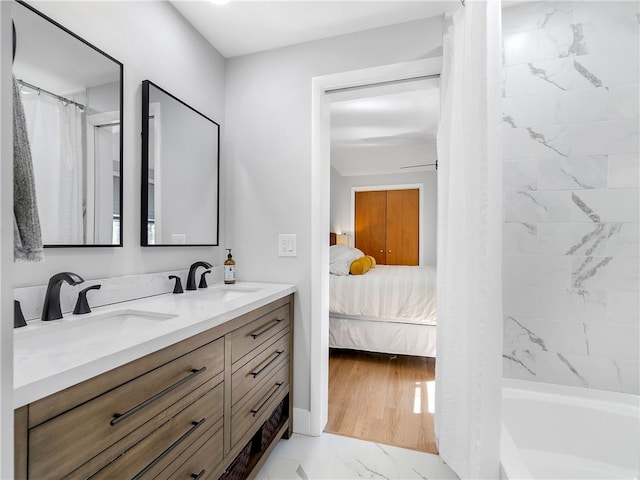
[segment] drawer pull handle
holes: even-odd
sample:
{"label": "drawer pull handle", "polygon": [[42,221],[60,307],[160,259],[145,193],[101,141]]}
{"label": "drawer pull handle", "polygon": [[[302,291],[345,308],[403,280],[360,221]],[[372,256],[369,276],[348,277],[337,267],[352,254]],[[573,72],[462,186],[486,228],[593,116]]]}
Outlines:
{"label": "drawer pull handle", "polygon": [[275,318],[271,323],[259,330],[254,332],[250,333],[250,336],[254,339],[255,339],[269,330],[274,327],[280,322],[281,322],[285,319],[283,318]]}
{"label": "drawer pull handle", "polygon": [[[191,422],[192,427],[180,437],[164,451],[135,476],[134,476],[132,480],[137,480],[142,477],[165,457],[183,441],[189,436],[206,421],[206,417],[199,420],[201,421],[195,422],[196,421]],[[201,475],[204,471],[200,473]]]}
{"label": "drawer pull handle", "polygon": [[188,382],[197,376],[206,371],[207,367],[205,366],[199,369],[192,369],[191,374],[145,400],[131,409],[124,413],[115,413],[110,423],[113,426],[133,415],[150,404],[179,387]]}
{"label": "drawer pull handle", "polygon": [[284,383],[285,382],[277,382],[274,386],[276,387],[259,406],[251,410],[252,416],[255,417],[259,411],[263,408],[276,393],[279,389]]}
{"label": "drawer pull handle", "polygon": [[205,469],[202,469],[198,474],[194,474],[196,473],[189,475],[195,480],[199,480],[205,473]]}
{"label": "drawer pull handle", "polygon": [[251,372],[251,376],[252,375],[254,379],[267,368],[283,353],[284,353],[284,350],[279,350],[275,352],[274,353],[272,357],[272,358],[267,361],[259,370]]}

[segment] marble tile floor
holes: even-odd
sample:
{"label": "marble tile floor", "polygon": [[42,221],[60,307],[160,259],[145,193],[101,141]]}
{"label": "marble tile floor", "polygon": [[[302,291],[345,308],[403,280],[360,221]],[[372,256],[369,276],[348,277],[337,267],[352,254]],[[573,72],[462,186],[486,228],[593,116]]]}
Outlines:
{"label": "marble tile floor", "polygon": [[295,434],[288,440],[281,440],[257,475],[256,480],[273,480],[300,479],[305,480],[320,479],[324,480],[335,479],[387,479],[391,480],[402,479],[458,479],[455,473],[436,455],[325,433],[318,437],[312,437]]}

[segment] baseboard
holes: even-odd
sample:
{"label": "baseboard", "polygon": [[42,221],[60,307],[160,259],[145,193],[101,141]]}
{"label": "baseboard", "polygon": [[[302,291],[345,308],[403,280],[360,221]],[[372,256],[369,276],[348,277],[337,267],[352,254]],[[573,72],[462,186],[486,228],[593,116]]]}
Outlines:
{"label": "baseboard", "polygon": [[309,436],[311,431],[310,424],[310,411],[305,409],[297,408],[293,407],[293,432]]}

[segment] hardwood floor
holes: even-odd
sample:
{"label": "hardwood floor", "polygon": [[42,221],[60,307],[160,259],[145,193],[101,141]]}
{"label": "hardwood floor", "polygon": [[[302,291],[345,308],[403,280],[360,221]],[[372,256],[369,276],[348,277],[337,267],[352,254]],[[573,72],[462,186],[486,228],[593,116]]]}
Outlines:
{"label": "hardwood floor", "polygon": [[437,453],[434,434],[432,409],[434,399],[429,396],[434,394],[435,358],[419,357],[331,349],[329,360],[329,396],[327,432],[430,453]]}

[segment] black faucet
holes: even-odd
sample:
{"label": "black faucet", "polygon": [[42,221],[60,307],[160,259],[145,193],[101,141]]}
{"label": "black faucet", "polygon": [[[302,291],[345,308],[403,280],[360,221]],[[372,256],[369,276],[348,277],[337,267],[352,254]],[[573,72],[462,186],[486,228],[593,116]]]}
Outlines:
{"label": "black faucet", "polygon": [[27,326],[27,324],[22,311],[21,308],[20,302],[18,300],[14,300],[14,328],[18,328],[20,327]]}
{"label": "black faucet", "polygon": [[85,281],[84,279],[75,273],[67,272],[61,272],[51,277],[48,284],[43,307],[41,318],[42,321],[49,321],[63,318],[60,303],[60,290],[63,281],[65,281],[71,285],[76,285]]}
{"label": "black faucet", "polygon": [[77,315],[90,313],[91,311],[87,298],[88,291],[96,289],[97,290],[101,289],[101,284],[96,284],[88,287],[84,289],[79,292],[75,307],[74,306],[73,314]]}
{"label": "black faucet", "polygon": [[186,290],[195,290],[197,289],[195,277],[196,271],[198,267],[212,268],[212,265],[205,261],[200,261],[193,263],[190,267],[187,280]]}
{"label": "black faucet", "polygon": [[201,289],[208,288],[208,286],[206,280],[206,275],[211,273],[211,270],[206,270],[201,274],[200,281],[198,287],[199,288]]}
{"label": "black faucet", "polygon": [[171,275],[167,278],[171,279],[169,280],[174,279],[175,281],[173,292],[175,294],[182,294],[183,290],[182,286],[181,279],[179,276]]}

